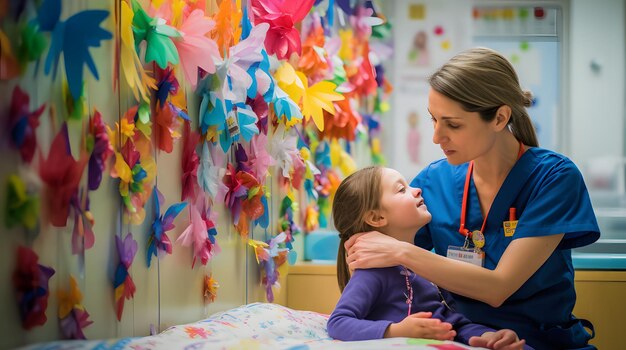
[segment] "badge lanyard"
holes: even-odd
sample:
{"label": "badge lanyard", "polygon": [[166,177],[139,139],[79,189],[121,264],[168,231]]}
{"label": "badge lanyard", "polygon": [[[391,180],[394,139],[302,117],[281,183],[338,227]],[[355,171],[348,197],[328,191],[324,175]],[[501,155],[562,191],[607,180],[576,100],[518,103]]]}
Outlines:
{"label": "badge lanyard", "polygon": [[[469,231],[465,226],[466,222],[467,203],[468,201],[469,186],[472,175],[474,161],[472,160],[469,164],[465,180],[461,211],[459,233],[466,237],[466,241],[465,245],[466,247],[470,238],[478,250],[483,247],[485,243],[484,233],[487,220],[489,213],[485,216],[480,230]],[[519,149],[517,159],[518,161],[524,152],[524,144],[519,140]]]}

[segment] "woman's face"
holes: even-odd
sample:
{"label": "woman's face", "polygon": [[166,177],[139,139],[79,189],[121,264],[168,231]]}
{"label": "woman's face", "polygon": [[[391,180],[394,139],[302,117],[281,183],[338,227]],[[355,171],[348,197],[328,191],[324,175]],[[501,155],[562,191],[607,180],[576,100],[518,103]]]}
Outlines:
{"label": "woman's face", "polygon": [[465,112],[459,103],[439,93],[431,88],[429,92],[428,103],[428,109],[431,115],[434,129],[433,142],[441,147],[449,163],[455,165],[461,164],[480,157],[492,149],[496,138],[496,133],[492,125],[493,123],[482,120],[478,112]]}
{"label": "woman's face", "polygon": [[383,215],[387,220],[387,225],[381,230],[385,233],[401,241],[412,242],[417,231],[431,220],[431,215],[423,201],[421,189],[409,187],[403,176],[395,170],[387,168],[383,168],[381,182],[382,193],[381,202],[381,210]]}

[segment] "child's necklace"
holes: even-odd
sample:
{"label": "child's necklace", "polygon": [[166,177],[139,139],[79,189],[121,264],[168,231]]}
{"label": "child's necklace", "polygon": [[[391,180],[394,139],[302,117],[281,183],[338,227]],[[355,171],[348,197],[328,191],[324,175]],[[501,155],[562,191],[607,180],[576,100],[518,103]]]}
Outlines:
{"label": "child's necklace", "polygon": [[411,315],[411,311],[413,298],[413,290],[411,284],[409,280],[410,271],[405,267],[403,265],[403,270],[401,274],[405,275],[406,287],[407,291],[404,294],[406,298],[406,303],[408,306],[408,314],[407,316]]}

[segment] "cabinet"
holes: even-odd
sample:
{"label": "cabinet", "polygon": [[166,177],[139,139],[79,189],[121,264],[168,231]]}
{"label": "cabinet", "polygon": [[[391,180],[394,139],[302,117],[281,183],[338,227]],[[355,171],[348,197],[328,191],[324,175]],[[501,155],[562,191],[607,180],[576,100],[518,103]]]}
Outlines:
{"label": "cabinet", "polygon": [[287,278],[287,288],[286,305],[292,309],[313,311],[326,314],[330,314],[333,310],[340,296],[336,275],[336,265],[326,264],[300,263],[289,267]]}
{"label": "cabinet", "polygon": [[[578,317],[588,319],[594,324],[596,337],[590,342],[600,349],[605,349],[609,350],[623,348],[622,344],[621,335],[624,326],[623,317],[626,313],[626,271],[586,270],[576,270],[575,281],[577,296],[577,302],[573,313]],[[315,311],[321,313],[330,314],[338,301],[340,294],[336,279],[336,266],[328,264],[300,263],[290,267],[286,280],[286,306],[294,309]]]}
{"label": "cabinet", "polygon": [[624,327],[623,317],[626,313],[626,271],[576,270],[575,281],[577,296],[577,302],[573,313],[578,317],[590,320],[594,325],[596,336],[590,343],[600,349],[618,349],[623,348],[623,337],[621,333]]}

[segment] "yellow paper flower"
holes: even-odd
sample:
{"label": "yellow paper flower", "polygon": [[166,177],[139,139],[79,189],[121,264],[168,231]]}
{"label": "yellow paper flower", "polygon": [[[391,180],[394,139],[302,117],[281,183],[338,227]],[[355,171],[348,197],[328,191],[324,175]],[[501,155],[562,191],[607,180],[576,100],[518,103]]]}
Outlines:
{"label": "yellow paper flower", "polygon": [[64,290],[60,289],[58,292],[59,305],[58,314],[59,318],[63,319],[75,308],[82,308],[81,302],[82,300],[82,294],[74,277],[70,274],[70,286],[69,290]]}
{"label": "yellow paper flower", "polygon": [[254,250],[257,263],[260,263],[260,260],[266,260],[269,258],[269,254],[267,252],[264,248],[268,248],[269,246],[267,243],[260,241],[252,239],[248,239],[248,245],[252,247],[253,247]]}
{"label": "yellow paper flower", "polygon": [[[134,13],[128,3],[121,1],[121,16],[120,35],[121,39],[120,52],[120,63],[121,69],[126,81],[132,92],[136,100],[142,99],[148,103],[150,99],[149,87],[156,90],[155,80],[146,73],[134,47],[134,37],[132,29],[132,25]],[[160,6],[154,5],[157,9]]]}

